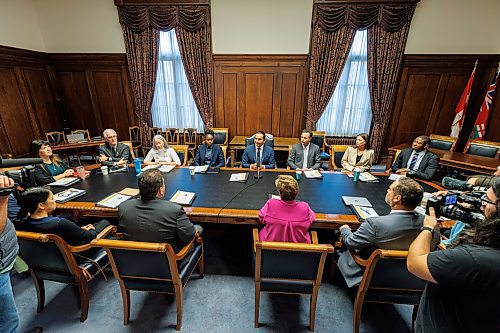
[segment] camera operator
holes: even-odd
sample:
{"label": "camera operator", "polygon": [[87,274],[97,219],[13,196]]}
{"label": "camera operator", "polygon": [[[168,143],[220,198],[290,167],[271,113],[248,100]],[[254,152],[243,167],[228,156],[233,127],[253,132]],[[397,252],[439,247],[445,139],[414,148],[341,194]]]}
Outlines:
{"label": "camera operator", "polygon": [[459,238],[457,246],[441,251],[430,252],[430,244],[432,236],[432,230],[437,227],[437,222],[433,208],[424,221],[421,233],[410,246],[407,261],[408,270],[416,276],[429,282],[422,296],[415,325],[415,332],[500,332],[500,187],[500,178],[496,176],[482,201],[482,207],[485,217],[483,221],[479,222],[463,233]]}

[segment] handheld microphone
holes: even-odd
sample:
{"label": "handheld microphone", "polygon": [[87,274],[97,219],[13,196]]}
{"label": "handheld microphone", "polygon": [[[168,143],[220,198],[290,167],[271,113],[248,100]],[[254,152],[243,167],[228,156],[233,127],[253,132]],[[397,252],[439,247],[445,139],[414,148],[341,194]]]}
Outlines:
{"label": "handheld microphone", "polygon": [[28,158],[8,159],[4,159],[0,157],[0,168],[7,168],[14,167],[31,165],[42,164],[43,162],[41,158]]}
{"label": "handheld microphone", "polygon": [[465,181],[460,180],[452,178],[453,177],[444,177],[442,181],[442,185],[446,188],[451,190],[468,191],[472,191],[473,189],[473,185],[469,184]]}

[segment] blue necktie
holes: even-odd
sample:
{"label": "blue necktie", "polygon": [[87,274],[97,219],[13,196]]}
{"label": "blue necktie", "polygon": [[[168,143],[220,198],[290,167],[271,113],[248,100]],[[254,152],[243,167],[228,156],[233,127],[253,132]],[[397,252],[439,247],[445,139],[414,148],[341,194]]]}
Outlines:
{"label": "blue necktie", "polygon": [[414,170],[418,159],[419,153],[417,152],[416,151],[410,163],[410,170]]}

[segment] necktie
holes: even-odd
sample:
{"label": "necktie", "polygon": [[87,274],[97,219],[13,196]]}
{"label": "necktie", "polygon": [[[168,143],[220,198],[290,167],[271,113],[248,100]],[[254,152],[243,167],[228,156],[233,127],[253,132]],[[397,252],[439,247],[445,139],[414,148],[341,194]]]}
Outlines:
{"label": "necktie", "polygon": [[113,157],[116,157],[116,147],[112,147],[112,151]]}
{"label": "necktie", "polygon": [[418,159],[419,154],[418,152],[414,152],[416,153],[414,154],[412,159],[410,163],[410,170],[414,170]]}
{"label": "necktie", "polygon": [[261,160],[260,149],[262,148],[257,148],[256,164],[258,166],[262,165],[261,164]]}

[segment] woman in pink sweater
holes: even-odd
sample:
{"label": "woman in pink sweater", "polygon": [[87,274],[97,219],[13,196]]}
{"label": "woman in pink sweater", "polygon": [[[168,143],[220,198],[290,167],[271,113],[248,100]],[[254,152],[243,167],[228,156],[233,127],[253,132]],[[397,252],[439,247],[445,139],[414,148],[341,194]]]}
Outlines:
{"label": "woman in pink sweater", "polygon": [[299,191],[299,187],[297,182],[292,176],[286,175],[279,175],[275,182],[278,191],[281,199],[269,199],[259,212],[260,222],[266,225],[260,232],[259,237],[261,241],[273,241],[303,243],[312,243],[308,231],[311,224],[315,219],[315,214],[306,202],[296,202],[295,199]]}

